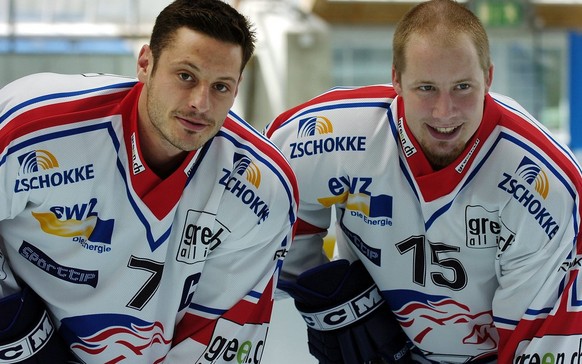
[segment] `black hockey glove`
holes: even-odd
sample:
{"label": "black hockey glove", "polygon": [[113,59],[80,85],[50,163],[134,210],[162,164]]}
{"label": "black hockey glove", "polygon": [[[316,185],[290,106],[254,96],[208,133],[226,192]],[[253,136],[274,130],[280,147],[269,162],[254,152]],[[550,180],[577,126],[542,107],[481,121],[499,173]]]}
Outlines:
{"label": "black hockey glove", "polygon": [[360,364],[383,359],[383,363],[396,364],[412,363],[407,344],[407,338],[361,261],[357,261],[351,264],[346,260],[336,260],[309,270],[300,275],[296,282],[280,281],[279,288],[287,292],[295,301],[295,305],[307,324],[308,344],[310,353],[319,360],[319,364]]}
{"label": "black hockey glove", "polygon": [[29,288],[24,288],[22,292],[0,299],[0,364],[11,363],[36,364],[46,363],[57,364],[68,362],[69,352],[60,337],[56,332],[56,328],[48,314],[41,299]]}

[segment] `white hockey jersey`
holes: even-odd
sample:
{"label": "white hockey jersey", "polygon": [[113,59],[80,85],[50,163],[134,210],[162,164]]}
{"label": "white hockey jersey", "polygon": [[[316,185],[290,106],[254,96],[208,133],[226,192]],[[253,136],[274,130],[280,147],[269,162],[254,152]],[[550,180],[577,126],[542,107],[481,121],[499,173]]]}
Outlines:
{"label": "white hockey jersey", "polygon": [[85,363],[259,363],[264,346],[273,302],[273,290],[282,262],[291,240],[291,232],[296,216],[297,189],[294,175],[282,154],[262,135],[231,112],[219,133],[201,149],[190,154],[176,172],[163,181],[151,171],[142,159],[137,131],[137,100],[143,84],[129,78],[101,75],[59,75],[46,73],[29,76],[5,86],[0,92],[0,289],[0,298],[19,290],[16,282],[24,282],[44,299],[70,349]]}
{"label": "white hockey jersey", "polygon": [[337,236],[339,257],[363,261],[412,343],[433,361],[458,363],[498,355],[498,363],[572,363],[582,358],[582,281],[580,271],[582,240],[579,234],[582,184],[581,169],[568,149],[554,140],[547,130],[512,99],[492,94],[486,96],[483,122],[462,155],[447,168],[434,172],[404,120],[403,103],[389,84],[350,89],[337,88],[283,113],[267,126],[265,134],[279,146],[290,161],[299,182],[300,199],[296,238],[283,266],[283,274],[293,276],[325,260],[321,253],[322,237],[329,227],[331,207],[337,207]]}

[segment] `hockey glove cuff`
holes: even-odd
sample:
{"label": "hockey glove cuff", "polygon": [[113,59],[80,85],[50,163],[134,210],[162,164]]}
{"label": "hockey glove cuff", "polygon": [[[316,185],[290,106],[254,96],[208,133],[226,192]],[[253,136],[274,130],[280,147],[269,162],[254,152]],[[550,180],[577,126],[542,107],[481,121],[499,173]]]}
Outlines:
{"label": "hockey glove cuff", "polygon": [[411,362],[407,344],[407,338],[361,261],[357,261],[351,264],[346,260],[336,260],[306,271],[298,277],[296,282],[280,281],[279,288],[287,292],[294,298],[296,306],[307,324],[308,344],[310,353],[319,360],[320,364],[360,364],[379,359],[384,359],[386,363],[402,364]]}
{"label": "hockey glove cuff", "polygon": [[30,288],[25,288],[20,292],[4,298],[0,300],[0,364],[17,363],[31,364],[50,363],[67,363],[68,352],[60,337],[56,332],[56,328],[47,312],[41,299]]}

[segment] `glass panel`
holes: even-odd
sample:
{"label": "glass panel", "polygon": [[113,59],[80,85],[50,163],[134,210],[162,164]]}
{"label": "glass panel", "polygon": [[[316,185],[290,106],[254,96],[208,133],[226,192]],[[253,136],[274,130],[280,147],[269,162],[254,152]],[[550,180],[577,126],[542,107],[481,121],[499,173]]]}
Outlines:
{"label": "glass panel", "polygon": [[[568,119],[568,107],[567,82],[568,78],[567,63],[567,33],[559,31],[533,33],[525,29],[514,31],[490,30],[490,38],[492,59],[495,67],[492,91],[504,94],[513,98],[541,122],[566,141],[569,128]],[[333,81],[335,85],[352,86],[390,82],[392,54],[391,49],[391,28],[368,28],[338,27],[331,32],[333,56]]]}

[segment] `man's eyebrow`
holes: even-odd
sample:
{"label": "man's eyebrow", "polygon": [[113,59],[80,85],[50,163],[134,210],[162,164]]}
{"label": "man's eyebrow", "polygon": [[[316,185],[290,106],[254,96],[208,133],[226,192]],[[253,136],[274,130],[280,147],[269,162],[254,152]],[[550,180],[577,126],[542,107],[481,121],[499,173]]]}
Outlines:
{"label": "man's eyebrow", "polygon": [[[200,67],[199,67],[195,64],[189,61],[179,61],[181,62],[177,62],[177,64],[181,64],[191,68],[196,71],[201,71]],[[227,82],[228,81],[234,83],[238,82],[237,81],[237,79],[233,77],[229,76],[222,76],[218,78],[219,80]]]}

